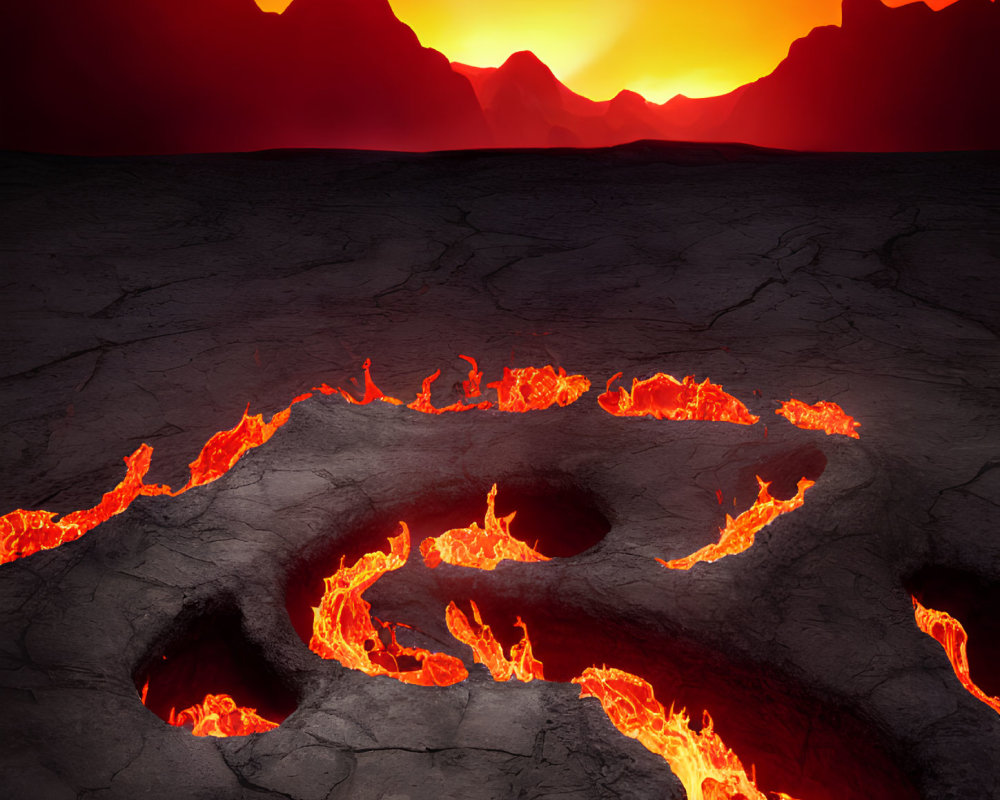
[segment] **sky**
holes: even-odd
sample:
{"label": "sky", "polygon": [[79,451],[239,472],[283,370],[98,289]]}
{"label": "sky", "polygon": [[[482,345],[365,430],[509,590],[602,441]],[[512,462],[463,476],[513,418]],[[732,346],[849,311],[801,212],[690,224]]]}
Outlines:
{"label": "sky", "polygon": [[[423,44],[443,52],[450,60],[481,67],[498,66],[513,52],[531,49],[567,87],[594,100],[607,100],[625,88],[659,104],[679,93],[696,98],[722,94],[771,72],[787,53],[790,43],[818,26],[841,24],[841,0],[685,0],[428,0],[389,0],[396,16],[411,27]],[[257,0],[258,5],[266,11],[282,11],[290,0]],[[936,9],[956,0],[930,0],[927,4]],[[914,0],[883,0],[887,6],[900,6]]]}

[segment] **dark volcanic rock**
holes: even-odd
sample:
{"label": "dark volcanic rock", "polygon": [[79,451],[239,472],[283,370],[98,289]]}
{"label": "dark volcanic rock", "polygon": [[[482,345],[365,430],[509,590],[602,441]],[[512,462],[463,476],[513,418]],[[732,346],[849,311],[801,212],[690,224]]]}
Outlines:
{"label": "dark volcanic rock", "polygon": [[[328,396],[297,404],[287,425],[218,481],[176,498],[146,498],[79,541],[0,567],[0,782],[11,798],[673,798],[684,794],[664,762],[615,730],[597,704],[563,681],[595,661],[644,674],[662,701],[710,711],[720,732],[769,789],[806,799],[991,797],[1000,792],[1000,717],[960,688],[939,646],[915,627],[908,592],[929,573],[971,575],[987,598],[1000,582],[998,447],[997,243],[996,155],[803,156],[734,147],[639,145],[599,152],[402,155],[310,152],[93,160],[5,154],[0,161],[0,235],[5,256],[0,407],[0,508],[87,508],[122,477],[121,458],[145,440],[156,447],[149,481],[182,484],[187,464],[213,432],[233,426],[246,405],[269,414],[320,381],[344,386],[370,355],[380,388],[409,401],[427,373],[444,366],[434,400],[443,403],[467,370],[457,353],[475,354],[490,381],[506,366],[554,364],[588,375],[596,387],[571,407],[524,415],[478,412],[436,418],[381,404],[358,408]],[[490,574],[412,561],[368,591],[377,616],[414,626],[411,642],[467,657],[443,626],[446,601],[475,599],[501,636],[523,615],[551,682],[498,685],[470,662],[470,679],[449,689],[414,687],[349,671],[310,653],[293,624],[313,573],[340,555],[380,547],[403,519],[420,533],[479,502],[494,481],[526,497],[574,497],[606,525],[593,548],[537,565],[505,563]],[[233,683],[264,685],[257,706],[290,698],[295,709],[277,730],[249,738],[201,739],[166,724],[138,699],[152,662],[182,662],[206,629],[233,643]],[[598,408],[594,394],[620,369],[627,379],[659,371],[713,378],[763,417],[756,427],[611,418]],[[654,559],[680,557],[712,541],[725,513],[749,506],[757,476],[787,478],[799,469],[819,476],[803,507],[763,530],[751,551],[683,572],[663,570]],[[795,429],[772,413],[788,397],[834,400],[862,422],[860,441]]]}

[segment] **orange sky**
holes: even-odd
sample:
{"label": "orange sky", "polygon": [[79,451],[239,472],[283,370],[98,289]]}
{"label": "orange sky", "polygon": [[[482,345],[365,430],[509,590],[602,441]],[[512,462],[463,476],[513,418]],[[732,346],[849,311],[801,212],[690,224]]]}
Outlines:
{"label": "orange sky", "polygon": [[[840,24],[840,0],[606,0],[388,0],[397,16],[414,30],[423,44],[441,51],[451,60],[479,66],[498,66],[515,50],[532,50],[570,88],[597,101],[610,98],[623,88],[633,89],[654,102],[664,102],[679,92],[694,97],[722,94],[771,72],[787,53],[790,43],[819,25]],[[283,11],[290,0],[256,0],[263,10]],[[938,9],[956,0],[929,0],[928,5]],[[883,0],[887,6],[899,6],[914,0]]]}

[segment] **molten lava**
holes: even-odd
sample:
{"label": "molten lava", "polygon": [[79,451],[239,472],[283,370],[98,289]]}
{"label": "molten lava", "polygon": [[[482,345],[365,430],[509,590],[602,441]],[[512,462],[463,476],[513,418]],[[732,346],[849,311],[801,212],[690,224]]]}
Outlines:
{"label": "molten lava", "polygon": [[470,369],[468,379],[462,382],[463,389],[466,399],[471,399],[481,396],[481,383],[483,374],[479,369],[476,359],[472,357],[460,354],[458,357],[470,363]]}
{"label": "molten lava", "polygon": [[194,487],[211,483],[226,473],[246,451],[264,444],[290,418],[291,406],[310,395],[300,395],[287,408],[273,415],[269,422],[265,423],[261,414],[250,416],[248,407],[238,424],[229,430],[216,433],[209,439],[196,459],[190,465],[190,478],[184,486],[174,491],[169,486],[145,484],[143,480],[149,470],[153,451],[151,446],[144,444],[125,460],[127,467],[125,478],[93,508],[69,513],[56,522],[54,512],[17,510],[0,517],[0,564],[75,540],[115,515],[124,512],[138,496],[179,495]]}
{"label": "molten lava", "polygon": [[378,388],[371,377],[370,371],[371,365],[371,359],[366,359],[363,364],[365,390],[362,399],[358,400],[343,388],[334,389],[324,383],[318,387],[314,387],[314,391],[318,391],[326,395],[330,395],[339,393],[348,403],[356,405],[366,405],[378,400],[394,405],[402,405],[404,401],[386,395]]}
{"label": "molten lava", "polygon": [[45,549],[50,549],[79,538],[114,515],[122,513],[144,489],[143,479],[149,470],[153,448],[143,443],[132,455],[124,459],[127,465],[126,476],[113,490],[105,494],[98,505],[90,509],[72,512],[55,521],[55,512],[41,510],[33,511],[18,509],[0,517],[0,565]]}
{"label": "molten lava", "polygon": [[561,366],[558,372],[550,365],[540,368],[528,367],[511,370],[505,367],[502,380],[486,384],[497,391],[499,410],[507,412],[523,412],[546,409],[556,404],[562,407],[572,404],[584,393],[590,390],[590,381],[583,375],[568,375]]}
{"label": "molten lava", "polygon": [[208,694],[203,702],[190,707],[176,714],[172,708],[168,721],[170,725],[181,726],[192,725],[192,733],[197,736],[211,736],[218,737],[241,736],[269,731],[277,727],[279,723],[273,722],[258,715],[256,709],[237,706],[233,698],[225,694]]}
{"label": "molten lava", "polygon": [[966,690],[975,697],[992,708],[995,712],[1000,713],[1000,697],[989,696],[975,684],[971,677],[967,653],[967,634],[960,622],[945,612],[926,608],[914,597],[912,599],[916,623],[922,632],[931,636],[942,645],[957,677]]}
{"label": "molten lava", "polygon": [[774,412],[779,415],[784,417],[794,425],[800,428],[810,430],[822,430],[828,435],[837,434],[859,439],[859,435],[855,429],[861,425],[845,412],[839,405],[833,402],[821,401],[811,406],[794,398],[782,403],[781,408]]}
{"label": "molten lava", "polygon": [[614,726],[625,735],[638,740],[648,749],[664,758],[685,789],[689,800],[766,800],[765,796],[746,773],[739,759],[714,731],[711,717],[705,711],[701,731],[692,731],[685,710],[667,712],[655,698],[651,685],[637,676],[617,669],[591,667],[572,681],[582,686],[580,697],[597,697]]}
{"label": "molten lava", "polygon": [[456,402],[448,406],[438,408],[434,406],[430,399],[431,385],[440,375],[440,369],[423,380],[422,389],[414,401],[407,405],[407,408],[424,413],[438,415],[451,412],[461,412],[476,409],[484,410],[491,407],[492,403],[486,400],[476,404],[467,404],[460,402]]}
{"label": "molten lava", "polygon": [[509,659],[505,656],[501,644],[495,639],[489,626],[483,623],[479,610],[475,602],[470,601],[475,623],[470,623],[467,617],[454,602],[449,603],[446,612],[446,621],[449,630],[454,637],[472,648],[475,662],[485,665],[496,682],[505,682],[514,677],[523,682],[529,682],[535,679],[544,680],[542,663],[533,657],[532,646],[525,623],[518,617],[515,624],[522,629],[522,639],[512,646]]}
{"label": "molten lava", "polygon": [[666,419],[676,421],[698,420],[703,421],[720,421],[748,425],[755,424],[760,418],[752,414],[743,403],[707,379],[697,384],[691,376],[686,376],[682,382],[669,375],[660,372],[645,380],[634,378],[631,393],[620,387],[614,392],[611,388],[612,384],[621,377],[622,373],[617,373],[608,381],[606,392],[598,397],[598,402],[605,411],[615,416],[626,417],[652,416],[657,419]]}
{"label": "molten lava", "polygon": [[758,476],[759,492],[757,499],[751,508],[741,514],[735,519],[727,514],[725,527],[720,530],[720,537],[718,542],[704,547],[686,557],[669,561],[657,559],[662,565],[672,569],[688,569],[700,562],[713,562],[725,556],[744,552],[752,546],[756,533],[782,515],[800,507],[804,502],[804,494],[807,489],[815,485],[815,481],[803,478],[798,481],[796,495],[787,500],[779,500],[772,497],[767,490],[770,485]]}
{"label": "molten lava", "polygon": [[[468,674],[461,660],[449,655],[400,645],[396,640],[394,626],[371,616],[371,605],[362,598],[362,593],[387,572],[401,568],[409,556],[410,542],[408,526],[401,522],[402,533],[389,539],[389,552],[376,551],[363,556],[350,567],[345,567],[343,561],[335,574],[325,579],[325,591],[319,607],[314,608],[313,634],[308,647],[323,658],[336,660],[346,667],[372,675],[387,675],[408,684],[448,686],[465,679]],[[388,641],[379,633],[376,623],[387,633]]]}
{"label": "molten lava", "polygon": [[298,396],[287,408],[274,414],[266,424],[262,414],[249,416],[249,404],[238,424],[229,430],[217,432],[206,442],[198,456],[190,465],[190,477],[187,483],[178,490],[172,490],[166,485],[144,485],[140,494],[151,496],[165,494],[176,497],[192,488],[213,482],[228,472],[246,452],[267,442],[290,418],[291,406],[311,396],[307,394]]}
{"label": "molten lava", "polygon": [[437,537],[424,539],[419,548],[427,567],[435,568],[443,561],[455,565],[493,571],[502,559],[524,562],[542,562],[550,559],[511,535],[509,528],[517,512],[498,519],[495,513],[495,500],[498,486],[494,483],[487,497],[487,508],[482,529],[475,521],[469,527],[449,530]]}

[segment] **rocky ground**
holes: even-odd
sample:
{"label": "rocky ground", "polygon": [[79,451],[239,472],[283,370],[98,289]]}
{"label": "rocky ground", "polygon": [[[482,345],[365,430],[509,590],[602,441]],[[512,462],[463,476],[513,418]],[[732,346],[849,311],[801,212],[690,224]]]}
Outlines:
{"label": "rocky ground", "polygon": [[[998,159],[995,154],[811,156],[731,147],[640,143],[606,151],[492,152],[416,155],[321,151],[90,160],[7,153],[0,157],[0,332],[0,514],[19,507],[64,513],[92,505],[125,474],[121,459],[145,441],[156,448],[148,482],[185,483],[188,463],[213,433],[233,426],[246,406],[268,416],[320,382],[348,386],[368,356],[380,388],[409,402],[425,376],[442,367],[435,403],[451,403],[472,354],[491,381],[506,367],[552,364],[589,377],[595,387],[572,406],[522,414],[482,411],[435,417],[384,404],[354,407],[331,395],[296,404],[289,422],[221,479],[177,498],[148,497],[78,541],[0,567],[0,784],[10,798],[681,798],[684,792],[663,761],[614,729],[599,706],[566,681],[590,664],[616,665],[647,677],[662,702],[711,712],[716,728],[767,788],[807,800],[880,797],[987,798],[1000,794],[1000,716],[961,688],[941,648],[914,625],[910,594],[934,570],[958,577],[979,619],[1000,581],[998,433],[1000,422]],[[416,687],[347,670],[310,652],[299,635],[319,578],[408,525],[419,535],[481,516],[493,481],[521,524],[560,557],[541,564],[504,563],[492,574],[411,561],[367,592],[378,617],[414,626],[400,637],[466,658],[443,624],[447,601],[475,599],[500,632],[522,615],[551,681],[497,684],[467,657],[470,679],[450,688]],[[140,702],[137,687],[161,658],[215,663],[261,707],[293,711],[277,730],[249,738],[203,739],[166,724]],[[612,418],[596,405],[606,380],[621,370],[626,384],[659,371],[714,380],[762,416],[757,426]],[[805,472],[818,478],[803,506],[762,531],[751,551],[685,571],[666,571],[653,559],[681,557],[714,540],[725,516],[752,504],[759,473],[785,492]],[[860,441],[796,429],[773,412],[790,397],[836,401],[861,422]],[[974,678],[997,695],[999,665],[980,653],[969,624]]]}

